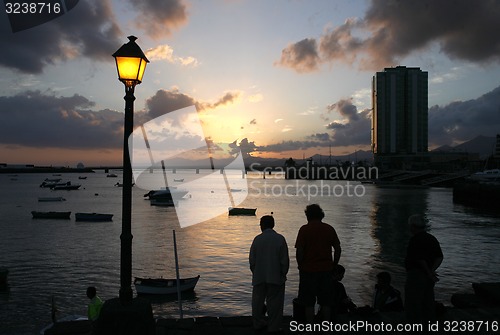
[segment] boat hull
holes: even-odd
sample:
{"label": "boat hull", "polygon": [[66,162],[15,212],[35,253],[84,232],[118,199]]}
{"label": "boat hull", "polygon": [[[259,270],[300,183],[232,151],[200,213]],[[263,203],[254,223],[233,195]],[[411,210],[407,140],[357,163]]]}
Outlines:
{"label": "boat hull", "polygon": [[229,215],[231,216],[240,215],[244,215],[255,216],[256,214],[256,208],[229,208]]}
{"label": "boat hull", "polygon": [[[150,295],[164,295],[177,294],[177,279],[150,278],[145,278],[135,277],[134,284],[136,288],[137,294]],[[197,277],[185,278],[180,278],[180,292],[188,292],[193,291],[200,277],[199,274]]]}
{"label": "boat hull", "polygon": [[62,197],[39,197],[38,200],[38,202],[55,202],[66,201],[66,199]]}
{"label": "boat hull", "polygon": [[35,211],[31,211],[32,215],[34,219],[70,219],[70,216],[71,212],[57,212],[53,211],[45,212]]}

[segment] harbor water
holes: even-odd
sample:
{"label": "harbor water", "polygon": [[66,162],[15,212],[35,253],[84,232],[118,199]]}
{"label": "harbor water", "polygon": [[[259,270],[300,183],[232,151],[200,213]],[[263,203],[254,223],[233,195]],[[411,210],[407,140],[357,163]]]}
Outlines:
{"label": "harbor water", "polygon": [[[253,238],[260,233],[259,217],[272,213],[276,221],[275,230],[284,235],[288,243],[291,265],[286,286],[285,314],[292,314],[292,299],[297,295],[298,279],[294,245],[298,229],[305,223],[304,208],[309,203],[319,203],[325,211],[325,221],[335,227],[342,243],[341,262],[347,269],[344,281],[348,294],[357,305],[370,304],[376,273],[387,270],[393,275],[393,285],[403,291],[405,276],[403,265],[409,234],[406,220],[412,214],[423,213],[429,221],[431,233],[440,241],[444,254],[443,264],[438,270],[440,280],[436,286],[437,300],[449,306],[452,293],[471,289],[471,282],[500,281],[500,215],[469,208],[452,203],[452,190],[444,188],[386,188],[349,181],[324,181],[286,180],[274,174],[263,179],[260,174],[248,173],[247,178],[248,189],[237,190],[248,194],[240,206],[257,208],[257,216],[228,216],[226,212],[207,221],[184,228],[180,228],[174,207],[154,207],[142,196],[148,191],[134,185],[132,216],[133,250],[133,276],[148,277],[175,277],[175,266],[172,231],[176,232],[181,277],[201,276],[194,293],[182,300],[184,316],[231,316],[251,314],[251,274],[248,264],[248,252]],[[64,174],[58,178],[83,185],[77,191],[54,191],[39,186],[45,178],[56,178],[49,174],[0,175],[0,267],[8,269],[9,292],[0,294],[0,334],[37,334],[51,319],[51,299],[55,301],[59,316],[71,314],[86,314],[88,299],[85,294],[87,286],[96,286],[100,297],[104,300],[116,297],[119,291],[120,279],[121,188],[114,185],[121,180],[121,171],[112,171],[119,176],[111,179],[102,171],[86,174],[87,179],[79,180],[77,174]],[[177,299],[155,299],[151,301],[155,318],[179,317]],[[74,212],[93,212],[114,214],[112,222],[75,222]],[[32,210],[47,211],[72,211],[71,220],[32,219]],[[65,197],[63,202],[38,202],[38,197]],[[193,211],[206,211],[192,199],[186,199]]]}

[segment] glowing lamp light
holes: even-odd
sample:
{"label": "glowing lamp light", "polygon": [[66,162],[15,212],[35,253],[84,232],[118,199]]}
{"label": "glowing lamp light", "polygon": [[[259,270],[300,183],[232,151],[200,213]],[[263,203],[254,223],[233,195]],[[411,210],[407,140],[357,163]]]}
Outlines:
{"label": "glowing lamp light", "polygon": [[125,44],[112,55],[115,59],[119,80],[123,82],[126,87],[133,87],[136,85],[141,83],[145,70],[146,66],[149,61],[144,54],[140,47],[135,43],[136,37],[134,36],[128,36],[129,42]]}

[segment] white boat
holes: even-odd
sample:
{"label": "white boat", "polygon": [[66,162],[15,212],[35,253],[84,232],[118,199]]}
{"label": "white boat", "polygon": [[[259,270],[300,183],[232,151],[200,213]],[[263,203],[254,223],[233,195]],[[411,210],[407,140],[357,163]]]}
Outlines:
{"label": "white boat", "polygon": [[[78,331],[78,335],[83,331],[88,331],[83,334],[90,334],[91,328],[91,323],[86,316],[78,315],[68,315],[58,320],[54,323],[52,323],[43,328],[40,332],[41,335],[48,334],[50,329],[50,333],[59,334],[63,334],[63,330],[67,331],[70,330]],[[68,332],[64,332],[64,334],[69,334]]]}
{"label": "white boat", "polygon": [[[173,294],[177,294],[177,281],[175,278],[171,279],[157,278],[145,278],[135,277],[134,284],[138,295],[139,294],[166,295]],[[200,277],[199,274],[198,276],[189,278],[183,278],[179,279],[180,285],[180,292],[188,292],[194,290],[195,287]]]}
{"label": "white boat", "polygon": [[472,174],[470,179],[481,181],[499,181],[500,179],[500,169],[493,169],[489,170],[486,170]]}

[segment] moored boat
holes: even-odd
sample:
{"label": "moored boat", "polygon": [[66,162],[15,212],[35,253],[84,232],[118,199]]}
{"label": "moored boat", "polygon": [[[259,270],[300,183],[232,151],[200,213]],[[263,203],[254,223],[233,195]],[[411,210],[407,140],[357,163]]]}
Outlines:
{"label": "moored boat", "polygon": [[71,212],[51,211],[31,211],[32,215],[34,219],[70,219],[70,216]]}
{"label": "moored boat", "polygon": [[82,186],[79,184],[71,184],[71,182],[66,182],[68,183],[61,184],[57,184],[53,186],[49,187],[53,190],[77,190]]}
{"label": "moored boat", "polygon": [[38,200],[40,202],[56,202],[65,201],[67,200],[63,197],[39,197]]}
{"label": "moored boat", "polygon": [[[177,279],[151,278],[147,278],[135,277],[134,284],[136,288],[137,294],[167,295],[172,294],[177,294]],[[195,287],[200,277],[199,274],[198,276],[189,278],[179,278],[180,286],[180,292],[188,292],[194,290]]]}
{"label": "moored boat", "polygon": [[500,181],[500,169],[493,169],[489,170],[486,170],[472,174],[470,177],[471,179],[481,181]]}
{"label": "moored boat", "polygon": [[184,190],[178,189],[175,187],[168,187],[170,188],[166,188],[158,190],[152,190],[145,194],[143,196],[149,198],[149,200],[154,199],[173,199],[177,200],[185,196],[185,195],[189,192]]}
{"label": "moored boat", "polygon": [[150,199],[150,205],[153,206],[164,206],[166,207],[175,206],[176,202],[172,199],[164,198],[153,198],[155,199]]}
{"label": "moored boat", "polygon": [[86,316],[80,315],[69,315],[59,319],[43,328],[40,332],[41,335],[48,334],[90,334],[92,325]]}
{"label": "moored boat", "polygon": [[75,213],[75,220],[78,221],[91,221],[95,222],[102,221],[112,221],[113,214],[92,213]]}
{"label": "moored boat", "polygon": [[43,181],[39,186],[43,188],[51,188],[57,185],[61,185],[66,183],[59,183],[59,181]]}
{"label": "moored boat", "polygon": [[228,211],[230,216],[237,215],[250,215],[248,216],[256,215],[256,208],[252,208],[234,207],[235,208],[230,207]]}

